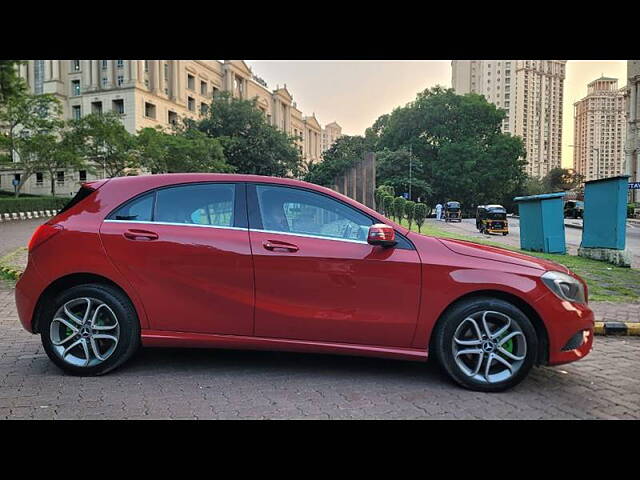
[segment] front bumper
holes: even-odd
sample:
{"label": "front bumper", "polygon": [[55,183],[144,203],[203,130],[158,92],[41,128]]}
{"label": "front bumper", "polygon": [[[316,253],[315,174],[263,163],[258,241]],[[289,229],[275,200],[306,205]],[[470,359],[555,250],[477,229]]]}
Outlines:
{"label": "front bumper", "polygon": [[[548,348],[548,365],[558,365],[582,359],[591,351],[593,345],[594,329],[594,314],[588,306],[561,300],[551,293],[549,293],[536,302],[536,308],[542,318],[547,330],[549,343]],[[576,335],[582,333],[582,341],[576,341]]]}

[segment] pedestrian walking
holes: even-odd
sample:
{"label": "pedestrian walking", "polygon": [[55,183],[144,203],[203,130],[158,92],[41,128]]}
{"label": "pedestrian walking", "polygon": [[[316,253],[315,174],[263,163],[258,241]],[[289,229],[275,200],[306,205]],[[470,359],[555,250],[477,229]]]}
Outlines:
{"label": "pedestrian walking", "polygon": [[443,207],[442,204],[438,203],[435,208],[436,208],[436,218],[437,220],[441,220],[442,216],[442,211]]}

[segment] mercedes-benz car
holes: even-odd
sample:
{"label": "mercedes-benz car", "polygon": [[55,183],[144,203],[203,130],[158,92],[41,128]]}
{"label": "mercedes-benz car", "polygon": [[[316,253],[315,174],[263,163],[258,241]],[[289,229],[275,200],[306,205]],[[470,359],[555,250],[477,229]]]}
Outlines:
{"label": "mercedes-benz car", "polygon": [[26,331],[40,335],[47,356],[64,371],[79,375],[102,375],[126,363],[139,347],[206,347],[232,349],[258,349],[370,356],[417,361],[435,358],[454,381],[468,388],[483,391],[500,391],[519,383],[534,365],[556,365],[581,359],[592,349],[594,323],[585,282],[562,265],[511,251],[415,233],[359,203],[332,190],[297,180],[246,175],[212,174],[171,174],[116,178],[86,183],[63,210],[37,229],[30,241],[27,267],[17,283],[15,294],[19,317]]}

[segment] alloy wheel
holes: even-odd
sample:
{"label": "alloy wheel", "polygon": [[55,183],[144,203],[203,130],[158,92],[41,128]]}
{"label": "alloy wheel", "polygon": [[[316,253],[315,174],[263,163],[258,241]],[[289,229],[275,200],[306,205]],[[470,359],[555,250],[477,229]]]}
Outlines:
{"label": "alloy wheel", "polygon": [[527,354],[527,344],[525,336],[518,322],[504,313],[488,310],[484,310],[470,315],[463,320],[457,328],[453,336],[452,347],[455,362],[461,371],[468,377],[480,383],[491,384],[502,382],[511,378],[521,369]]}
{"label": "alloy wheel", "polygon": [[103,363],[112,355],[118,344],[120,333],[120,327],[117,317],[111,308],[104,302],[94,298],[82,297],[70,300],[58,309],[50,325],[50,337],[54,352],[65,362],[78,367],[91,367]]}

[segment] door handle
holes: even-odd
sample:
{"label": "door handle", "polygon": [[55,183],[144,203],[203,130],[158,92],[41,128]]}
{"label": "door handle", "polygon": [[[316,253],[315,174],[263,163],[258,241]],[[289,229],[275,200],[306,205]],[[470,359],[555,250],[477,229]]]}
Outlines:
{"label": "door handle", "polygon": [[290,252],[297,252],[299,249],[299,247],[293,244],[277,241],[271,240],[263,242],[263,247],[268,250],[273,251],[276,249],[282,249],[286,250]]}
{"label": "door handle", "polygon": [[130,229],[123,233],[124,237],[131,240],[155,240],[159,238],[158,235],[154,232],[143,230],[134,229]]}

